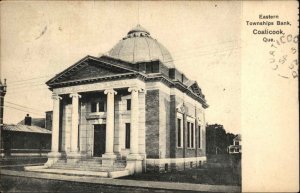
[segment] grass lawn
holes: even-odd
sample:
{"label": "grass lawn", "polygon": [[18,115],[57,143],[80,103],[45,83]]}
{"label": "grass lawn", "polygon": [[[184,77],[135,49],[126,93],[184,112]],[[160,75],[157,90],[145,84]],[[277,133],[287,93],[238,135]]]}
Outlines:
{"label": "grass lawn", "polygon": [[132,179],[136,180],[157,181],[175,182],[192,183],[200,184],[221,185],[230,185],[241,186],[241,155],[232,155],[225,154],[219,155],[208,156],[206,167],[201,168],[197,168],[187,169],[183,171],[176,171],[164,173],[155,173],[151,172],[147,173],[137,174],[130,176],[123,177],[122,179]]}
{"label": "grass lawn", "polygon": [[132,176],[127,176],[120,179],[124,179],[142,180],[151,181],[162,181],[172,182],[193,183],[200,184],[223,185],[235,185],[240,186],[241,184],[240,175],[241,175],[238,169],[226,168],[214,168],[202,169],[196,168],[194,169],[190,169],[183,171],[177,171],[165,173],[150,173],[136,174]]}

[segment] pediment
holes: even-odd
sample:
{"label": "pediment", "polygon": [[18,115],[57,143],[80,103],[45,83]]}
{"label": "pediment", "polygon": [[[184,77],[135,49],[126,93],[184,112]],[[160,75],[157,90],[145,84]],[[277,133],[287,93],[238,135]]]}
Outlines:
{"label": "pediment", "polygon": [[83,80],[92,80],[96,78],[107,77],[118,75],[136,73],[136,72],[130,69],[127,69],[122,66],[119,66],[115,64],[109,63],[106,61],[101,61],[101,59],[95,58],[88,56],[87,56],[62,72],[57,75],[46,83],[49,86],[55,84],[67,82],[71,82]]}
{"label": "pediment", "polygon": [[201,97],[205,96],[203,95],[201,89],[196,81],[188,87],[197,95]]}

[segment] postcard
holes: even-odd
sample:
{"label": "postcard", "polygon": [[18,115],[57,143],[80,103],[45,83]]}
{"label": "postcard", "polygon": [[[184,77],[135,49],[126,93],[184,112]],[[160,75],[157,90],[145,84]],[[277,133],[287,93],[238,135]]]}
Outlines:
{"label": "postcard", "polygon": [[298,69],[299,5],[298,1],[28,1],[1,1],[0,62],[0,192],[295,192],[299,191],[299,125]]}

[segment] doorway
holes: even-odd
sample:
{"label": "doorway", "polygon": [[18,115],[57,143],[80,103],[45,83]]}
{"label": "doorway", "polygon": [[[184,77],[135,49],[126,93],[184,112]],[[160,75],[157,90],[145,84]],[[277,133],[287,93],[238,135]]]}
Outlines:
{"label": "doorway", "polygon": [[94,127],[94,157],[100,157],[105,153],[106,135],[106,124],[95,124]]}

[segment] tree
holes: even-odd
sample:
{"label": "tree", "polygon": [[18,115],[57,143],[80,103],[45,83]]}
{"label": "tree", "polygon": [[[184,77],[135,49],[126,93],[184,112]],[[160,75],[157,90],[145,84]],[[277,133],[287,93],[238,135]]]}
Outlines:
{"label": "tree", "polygon": [[237,135],[235,135],[231,133],[226,133],[225,129],[224,129],[223,125],[217,124],[206,125],[206,153],[209,154],[223,154],[227,153],[227,148],[228,146],[233,144],[233,138]]}

